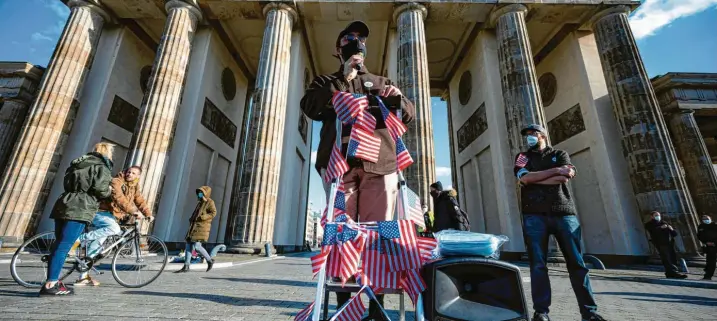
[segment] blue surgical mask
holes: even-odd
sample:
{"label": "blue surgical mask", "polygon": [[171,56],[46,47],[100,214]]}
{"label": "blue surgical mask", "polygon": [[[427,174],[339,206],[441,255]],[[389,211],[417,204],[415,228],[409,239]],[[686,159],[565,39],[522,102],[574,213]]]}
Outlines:
{"label": "blue surgical mask", "polygon": [[707,219],[709,220],[703,220],[701,221],[705,224],[711,224],[711,220]]}
{"label": "blue surgical mask", "polygon": [[539,141],[539,138],[535,136],[529,135],[526,138],[528,146],[531,147],[533,147],[537,145]]}
{"label": "blue surgical mask", "polygon": [[201,199],[204,197],[204,194],[200,192],[200,193],[197,194],[198,198]]}
{"label": "blue surgical mask", "polygon": [[661,220],[661,216],[657,215],[659,216],[655,216],[654,219],[655,221],[660,222]]}

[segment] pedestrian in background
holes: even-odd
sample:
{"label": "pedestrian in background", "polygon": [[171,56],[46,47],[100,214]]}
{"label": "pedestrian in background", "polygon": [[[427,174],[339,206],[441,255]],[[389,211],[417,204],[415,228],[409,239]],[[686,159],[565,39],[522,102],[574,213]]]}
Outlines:
{"label": "pedestrian in background", "polygon": [[467,216],[460,208],[457,199],[457,192],[452,189],[445,191],[444,192],[442,182],[438,181],[430,185],[430,193],[433,199],[434,211],[433,232],[436,233],[441,231],[450,229],[464,231],[470,231],[470,224]]}
{"label": "pedestrian in background", "polygon": [[687,278],[687,275],[680,273],[677,267],[677,255],[675,249],[675,238],[677,234],[673,227],[663,220],[660,212],[654,210],[651,214],[651,220],[645,223],[645,228],[648,232],[650,236],[650,240],[657,249],[665,270],[665,274],[667,278],[683,279]]}
{"label": "pedestrian in background", "polygon": [[210,234],[212,221],[217,213],[214,201],[210,198],[212,189],[208,186],[202,186],[196,190],[198,202],[190,219],[190,226],[186,237],[185,254],[185,260],[183,268],[174,273],[182,273],[189,272],[193,249],[206,260],[208,266],[206,272],[211,270],[214,263],[211,257],[202,245],[202,242],[207,242]]}
{"label": "pedestrian in background", "polygon": [[99,208],[100,201],[111,196],[110,182],[112,178],[112,160],[114,145],[106,143],[95,144],[94,151],[72,161],[65,174],[63,182],[64,192],[54,204],[50,217],[55,220],[55,232],[56,240],[50,253],[46,282],[39,292],[40,296],[57,296],[74,294],[74,290],[58,280],[69,251],[88,224],[92,222]]}
{"label": "pedestrian in background", "polygon": [[698,227],[698,238],[703,244],[703,251],[706,256],[706,265],[705,269],[704,280],[711,280],[714,274],[717,263],[717,224],[712,221],[711,217],[707,215],[703,215],[701,218],[701,223]]}

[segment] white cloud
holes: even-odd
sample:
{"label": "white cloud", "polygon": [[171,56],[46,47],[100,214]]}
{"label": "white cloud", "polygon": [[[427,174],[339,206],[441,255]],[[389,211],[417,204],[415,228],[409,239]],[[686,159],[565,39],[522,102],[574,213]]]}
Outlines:
{"label": "white cloud", "polygon": [[42,33],[38,32],[36,32],[31,35],[31,39],[35,41],[39,41],[43,40],[52,41],[53,39],[51,37],[47,36]]}
{"label": "white cloud", "polygon": [[311,163],[314,164],[316,163],[317,153],[317,151],[312,151],[311,154]]}
{"label": "white cloud", "polygon": [[717,0],[645,0],[642,4],[630,17],[630,24],[636,39],[644,38],[652,35],[660,29],[671,24],[675,20],[698,13],[711,7],[717,5]]}
{"label": "white cloud", "polygon": [[450,177],[451,175],[451,168],[449,167],[443,167],[439,166],[437,167],[436,168],[436,176],[439,177]]}

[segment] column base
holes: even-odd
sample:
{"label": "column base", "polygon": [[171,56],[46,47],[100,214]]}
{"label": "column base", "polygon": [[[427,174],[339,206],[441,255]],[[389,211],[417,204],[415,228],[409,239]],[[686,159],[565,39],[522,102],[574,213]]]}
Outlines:
{"label": "column base", "polygon": [[24,243],[24,239],[23,237],[13,236],[0,236],[0,253],[6,253],[13,252],[18,248]]}

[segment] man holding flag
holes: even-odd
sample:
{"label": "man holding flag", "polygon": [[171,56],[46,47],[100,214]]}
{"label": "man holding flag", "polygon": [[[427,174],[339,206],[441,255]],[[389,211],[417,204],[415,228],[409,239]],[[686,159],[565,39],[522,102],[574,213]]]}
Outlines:
{"label": "man holding flag", "polygon": [[[331,179],[343,177],[345,209],[350,218],[357,222],[383,221],[392,219],[398,190],[397,169],[405,168],[412,162],[400,138],[405,130],[405,125],[414,119],[415,111],[413,104],[405,98],[391,80],[370,73],[364,64],[366,53],[366,41],[369,34],[369,27],[361,21],[354,21],[338,34],[334,55],[342,64],[337,72],[316,77],[310,85],[301,101],[301,108],[310,119],[323,122],[315,166],[324,180],[324,186],[328,195]],[[341,151],[334,149],[337,117],[343,122],[341,134]],[[367,320],[379,320],[383,318],[379,310],[372,301]],[[338,306],[343,305],[350,297],[350,293],[337,293]],[[396,118],[396,112],[401,109],[401,119]],[[383,109],[380,105],[377,97],[384,103]]]}

